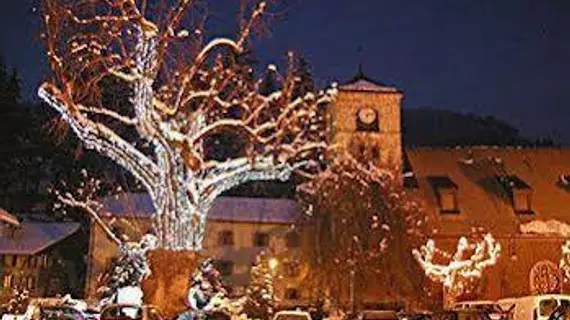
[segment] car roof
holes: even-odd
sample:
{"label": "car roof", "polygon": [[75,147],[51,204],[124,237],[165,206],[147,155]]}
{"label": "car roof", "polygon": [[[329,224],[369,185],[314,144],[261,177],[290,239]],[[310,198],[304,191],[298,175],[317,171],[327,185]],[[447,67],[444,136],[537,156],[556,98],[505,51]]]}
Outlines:
{"label": "car roof", "polygon": [[299,310],[284,310],[276,313],[276,315],[281,314],[301,315],[305,315],[309,314],[308,312]]}

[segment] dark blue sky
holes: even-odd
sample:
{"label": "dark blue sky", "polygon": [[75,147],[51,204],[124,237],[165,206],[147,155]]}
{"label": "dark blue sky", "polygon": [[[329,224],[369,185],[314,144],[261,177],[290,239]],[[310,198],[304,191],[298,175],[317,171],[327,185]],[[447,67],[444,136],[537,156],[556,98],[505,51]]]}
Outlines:
{"label": "dark blue sky", "polygon": [[[361,59],[368,76],[399,87],[406,92],[405,108],[428,107],[495,116],[507,120],[528,135],[544,135],[553,134],[566,143],[570,142],[570,1],[566,0],[289,0],[281,0],[288,8],[284,17],[272,23],[272,35],[257,42],[256,53],[263,61],[282,63],[286,50],[293,50],[307,57],[313,66],[313,72],[321,85],[333,80],[341,81],[353,76]],[[38,41],[39,16],[31,10],[36,0],[2,0],[0,6],[0,52],[10,65],[17,67],[25,80],[26,98],[31,98],[34,88],[47,73]],[[226,34],[235,20],[236,0],[212,0],[211,21],[217,28],[210,31],[210,35]],[[358,46],[364,47],[363,54],[358,53]]]}

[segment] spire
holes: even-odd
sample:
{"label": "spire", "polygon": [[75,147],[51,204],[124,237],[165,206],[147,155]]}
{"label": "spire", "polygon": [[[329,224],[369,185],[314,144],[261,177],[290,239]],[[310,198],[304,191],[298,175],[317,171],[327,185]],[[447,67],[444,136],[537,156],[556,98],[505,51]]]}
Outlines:
{"label": "spire", "polygon": [[359,62],[358,69],[357,73],[354,78],[357,79],[364,79],[367,77],[364,75],[362,62]]}
{"label": "spire", "polygon": [[359,45],[357,49],[358,54],[359,58],[358,70],[356,76],[355,75],[354,79],[364,79],[366,78],[363,71],[363,57],[364,47],[361,45]]}

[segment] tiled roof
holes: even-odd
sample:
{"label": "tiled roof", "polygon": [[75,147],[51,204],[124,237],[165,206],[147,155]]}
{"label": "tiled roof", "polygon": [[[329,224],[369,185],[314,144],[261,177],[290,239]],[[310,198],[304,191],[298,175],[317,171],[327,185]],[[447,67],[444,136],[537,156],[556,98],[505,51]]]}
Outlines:
{"label": "tiled roof", "polygon": [[13,226],[18,227],[20,226],[20,223],[17,218],[5,210],[1,208],[0,209],[0,222],[2,223],[6,223]]}
{"label": "tiled roof", "polygon": [[0,237],[0,254],[7,254],[30,255],[36,254],[53,245],[78,231],[80,227],[80,223],[31,223],[25,222],[21,224],[21,228],[16,231],[14,238],[10,232],[3,233]]}
{"label": "tiled roof", "polygon": [[[419,188],[411,191],[421,198],[440,233],[453,234],[468,233],[474,229],[482,227],[498,236],[519,233],[519,225],[534,220],[547,220],[554,219],[570,224],[570,190],[561,187],[558,182],[560,174],[568,172],[570,168],[570,148],[539,148],[531,149],[474,147],[462,149],[434,148],[407,148],[406,153],[417,180]],[[459,214],[453,216],[441,215],[437,199],[437,195],[429,180],[429,176],[446,176],[457,185],[457,195]],[[512,187],[532,189],[532,214],[523,216],[516,213],[513,209],[511,196],[505,189],[497,177],[511,177]]]}
{"label": "tiled roof", "polygon": [[[208,215],[208,220],[239,222],[264,223],[291,223],[295,221],[300,213],[300,209],[298,205],[295,201],[287,199],[255,198],[239,197],[219,197],[215,201]],[[104,207],[112,216],[131,216],[149,218],[155,210],[149,195],[144,193],[138,193],[136,194],[123,194],[119,196],[109,197],[103,200]]]}

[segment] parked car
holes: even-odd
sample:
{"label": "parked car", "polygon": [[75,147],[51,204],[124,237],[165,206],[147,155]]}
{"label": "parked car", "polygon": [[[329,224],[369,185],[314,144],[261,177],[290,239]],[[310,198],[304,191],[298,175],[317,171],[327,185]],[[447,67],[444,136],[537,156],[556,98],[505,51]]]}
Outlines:
{"label": "parked car", "polygon": [[312,320],[310,313],[305,311],[296,311],[288,310],[290,311],[285,310],[287,311],[280,311],[276,313],[273,317],[273,320]]}
{"label": "parked car", "polygon": [[83,313],[76,309],[71,307],[65,306],[40,306],[31,314],[31,320],[87,320]]}
{"label": "parked car", "polygon": [[560,306],[556,308],[552,314],[550,316],[548,320],[563,320],[570,319],[570,305],[560,305]]}
{"label": "parked car", "polygon": [[153,306],[149,305],[140,306],[127,304],[112,304],[104,307],[101,311],[99,316],[99,320],[160,320],[167,319],[162,316],[157,308]]}
{"label": "parked car", "polygon": [[87,309],[83,311],[83,313],[88,320],[99,320],[100,316],[100,314],[99,310],[97,310],[90,308],[85,308]]}
{"label": "parked car", "polygon": [[522,320],[548,320],[557,308],[561,307],[570,306],[570,295],[552,294],[547,295],[542,295],[528,296],[516,298],[508,298],[499,300],[497,304],[504,309],[510,307],[514,308],[513,313],[513,319]]}
{"label": "parked car", "polygon": [[400,319],[396,311],[388,310],[362,310],[358,315],[358,319],[367,320],[396,320]]}

